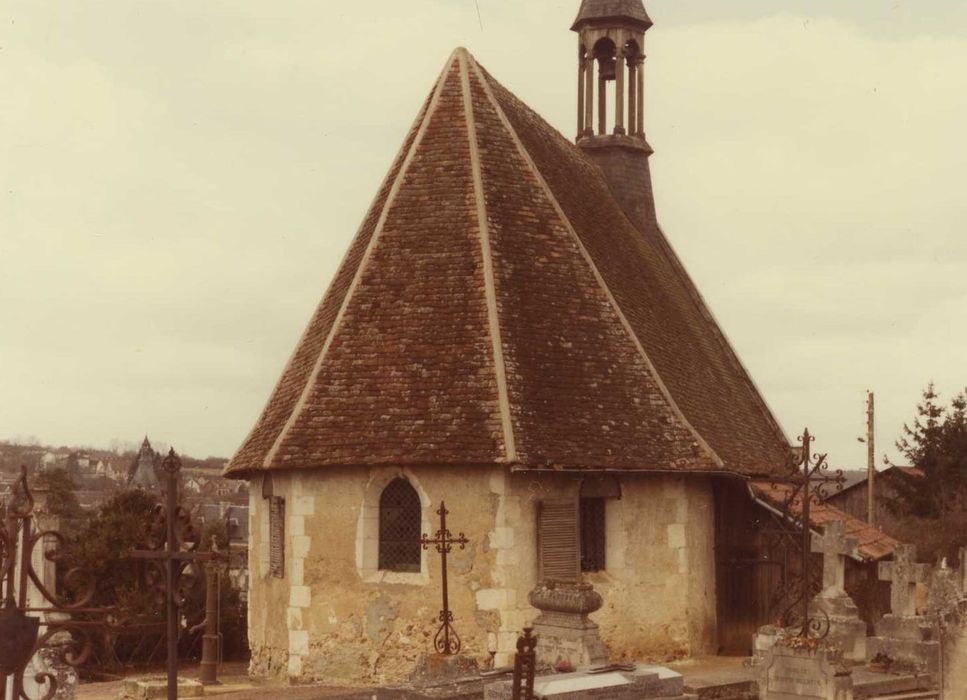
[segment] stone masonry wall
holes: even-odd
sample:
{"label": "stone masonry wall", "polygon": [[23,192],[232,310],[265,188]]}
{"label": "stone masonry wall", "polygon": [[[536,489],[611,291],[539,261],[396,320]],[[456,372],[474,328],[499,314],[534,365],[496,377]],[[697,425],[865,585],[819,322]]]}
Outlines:
{"label": "stone masonry wall", "polygon": [[[444,470],[431,468],[400,469],[387,467],[369,471],[332,469],[274,476],[274,494],[286,498],[286,577],[274,578],[268,572],[268,505],[256,483],[252,482],[250,559],[252,563],[249,631],[253,674],[342,683],[384,683],[405,680],[422,657],[431,654],[440,603],[440,559],[436,551],[425,552],[420,573],[379,572],[376,564],[379,493],[392,479],[402,475],[416,488],[423,505],[423,532],[435,533],[439,500],[446,499],[452,533],[463,531],[471,541],[466,550],[455,549],[450,558],[450,602],[464,649],[482,665],[510,663],[517,635],[537,614],[526,599],[536,582],[536,501],[579,490],[578,477],[554,474],[511,474],[503,469]],[[621,478],[622,498],[607,502],[607,571],[587,575],[606,601],[603,609],[593,616],[614,659],[668,658],[713,651],[715,635],[712,489],[706,479],[634,475]]]}
{"label": "stone masonry wall", "polygon": [[[667,659],[712,652],[716,649],[714,538],[714,506],[710,482],[704,478],[655,475],[620,476],[622,497],[606,501],[606,570],[584,575],[604,599],[604,607],[590,618],[601,626],[601,635],[614,660]],[[501,635],[498,664],[511,660],[513,649],[503,644],[511,641],[511,623],[519,625],[537,615],[527,602],[527,594],[536,584],[536,500],[577,492],[580,482],[575,478],[562,479],[552,474],[516,474],[510,477],[508,508],[514,510],[519,526],[515,531],[514,566],[506,572],[509,589],[517,591],[516,606],[501,613],[508,622],[506,633]]]}

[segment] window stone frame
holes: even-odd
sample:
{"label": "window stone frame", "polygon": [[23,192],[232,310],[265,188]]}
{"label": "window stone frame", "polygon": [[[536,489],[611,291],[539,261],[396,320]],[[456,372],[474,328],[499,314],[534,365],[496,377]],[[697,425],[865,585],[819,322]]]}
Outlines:
{"label": "window stone frame", "polygon": [[357,521],[356,546],[355,550],[357,574],[364,583],[413,585],[418,586],[426,586],[430,583],[427,552],[421,549],[420,572],[400,572],[378,569],[379,553],[379,514],[380,498],[387,485],[397,478],[403,478],[413,487],[419,497],[421,506],[421,533],[434,533],[429,517],[432,502],[416,475],[410,469],[392,468],[372,468],[365,487]]}

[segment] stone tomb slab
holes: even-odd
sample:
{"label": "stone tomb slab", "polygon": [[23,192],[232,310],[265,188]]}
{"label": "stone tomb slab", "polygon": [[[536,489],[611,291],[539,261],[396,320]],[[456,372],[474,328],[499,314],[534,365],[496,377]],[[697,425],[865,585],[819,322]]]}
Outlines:
{"label": "stone tomb slab", "polygon": [[[640,700],[653,698],[665,700],[678,700],[686,697],[683,693],[683,679],[681,675],[667,668],[656,666],[639,666],[634,671],[578,672],[535,677],[534,696],[541,700]],[[484,700],[510,700],[512,693],[512,684],[509,680],[486,685]]]}
{"label": "stone tomb slab", "polygon": [[[121,699],[140,700],[160,700],[167,697],[167,678],[160,676],[152,677],[128,678],[123,681],[119,695]],[[178,677],[177,692],[179,698],[203,697],[205,693],[205,688],[200,682],[190,679]]]}
{"label": "stone tomb slab", "polygon": [[768,654],[761,667],[760,686],[761,700],[852,700],[852,678],[848,672],[843,673],[832,664],[824,653],[798,651],[777,645]]}

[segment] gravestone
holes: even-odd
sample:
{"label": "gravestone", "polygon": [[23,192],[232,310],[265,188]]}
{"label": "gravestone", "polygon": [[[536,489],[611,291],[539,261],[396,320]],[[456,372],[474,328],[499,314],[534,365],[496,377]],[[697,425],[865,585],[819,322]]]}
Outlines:
{"label": "gravestone", "polygon": [[[644,700],[654,698],[664,700],[688,700],[684,692],[684,680],[682,675],[663,667],[647,665],[598,667],[579,672],[546,675],[535,678],[533,696],[537,700]],[[483,700],[512,700],[513,681],[501,681],[486,685]]]}
{"label": "gravestone", "polygon": [[32,698],[39,698],[44,697],[50,688],[47,681],[37,683],[36,674],[49,674],[54,677],[56,684],[56,690],[51,700],[74,700],[79,682],[77,670],[66,663],[63,655],[70,652],[71,636],[66,632],[60,632],[53,635],[46,646],[39,650],[31,660],[24,674],[24,689],[27,695]]}
{"label": "gravestone", "polygon": [[863,662],[866,658],[866,623],[860,619],[858,608],[845,591],[845,558],[856,551],[857,539],[845,537],[845,527],[843,521],[833,521],[828,523],[822,536],[814,534],[812,538],[812,552],[823,554],[823,589],[810,603],[810,614],[815,617],[827,616],[829,620],[829,631],[825,639],[841,648],[846,659]]}
{"label": "gravestone", "polygon": [[928,591],[928,600],[927,607],[930,614],[935,614],[956,609],[960,601],[964,597],[961,585],[961,571],[947,567],[947,559],[943,559],[938,567],[931,572]]}
{"label": "gravestone", "polygon": [[853,700],[853,680],[850,671],[832,659],[827,652],[797,650],[781,645],[776,645],[766,655],[760,667],[759,687],[761,700]]}
{"label": "gravestone", "polygon": [[912,545],[901,545],[896,548],[893,561],[880,563],[879,571],[880,579],[891,582],[891,614],[885,615],[876,625],[876,636],[867,639],[867,656],[869,660],[882,653],[894,661],[892,669],[937,674],[940,663],[940,645],[935,622],[928,617],[917,615],[916,600],[917,584],[928,582],[930,566],[916,563],[916,548]]}

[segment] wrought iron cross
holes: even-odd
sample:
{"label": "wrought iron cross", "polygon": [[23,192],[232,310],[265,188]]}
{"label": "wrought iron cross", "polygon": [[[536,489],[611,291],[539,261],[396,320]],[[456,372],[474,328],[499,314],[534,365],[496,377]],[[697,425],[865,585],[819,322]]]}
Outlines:
{"label": "wrought iron cross", "polygon": [[179,609],[181,605],[178,592],[182,587],[182,577],[187,566],[204,561],[211,561],[217,558],[216,553],[195,551],[200,541],[200,536],[194,528],[187,510],[178,505],[177,494],[181,461],[172,448],[162,463],[166,478],[165,505],[156,507],[154,520],[146,543],[147,549],[140,549],[130,553],[132,558],[148,560],[164,566],[165,581],[156,588],[163,592],[166,608],[167,636],[167,700],[177,700],[178,649]]}
{"label": "wrought iron cross", "polygon": [[[801,619],[800,637],[817,639],[825,637],[829,630],[829,621],[811,619],[809,614],[811,571],[811,545],[810,512],[814,499],[824,499],[831,484],[835,484],[838,491],[842,490],[845,479],[841,470],[828,474],[827,454],[812,454],[811,449],[814,438],[806,428],[798,439],[802,445],[800,455],[793,461],[789,475],[772,479],[774,485],[781,485],[790,487],[782,505],[783,517],[789,522],[799,521],[801,532],[801,588],[793,602],[782,615],[786,619],[799,607],[798,613]],[[796,517],[796,509],[801,514]]]}
{"label": "wrought iron cross", "polygon": [[441,624],[434,638],[434,646],[438,653],[445,655],[454,655],[460,652],[461,644],[460,639],[452,625],[453,615],[449,608],[448,593],[447,555],[451,550],[453,545],[459,545],[460,549],[464,549],[469,542],[461,531],[455,538],[447,528],[446,517],[449,512],[446,507],[442,500],[437,513],[440,517],[440,526],[432,540],[426,533],[421,536],[421,543],[424,550],[428,549],[430,545],[435,545],[436,551],[441,554],[442,582],[442,609],[439,616]]}

